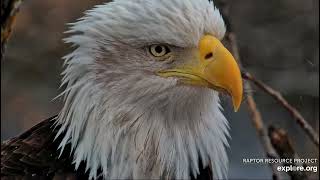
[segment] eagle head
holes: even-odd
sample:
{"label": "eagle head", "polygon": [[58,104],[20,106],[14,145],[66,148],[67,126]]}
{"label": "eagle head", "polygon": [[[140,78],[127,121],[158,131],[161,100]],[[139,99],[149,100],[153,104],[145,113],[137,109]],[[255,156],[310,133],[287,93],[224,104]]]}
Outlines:
{"label": "eagle head", "polygon": [[58,117],[57,124],[61,125],[57,136],[63,136],[60,146],[62,152],[66,144],[71,144],[76,169],[84,161],[91,178],[96,178],[98,169],[102,170],[103,177],[120,179],[137,178],[163,178],[190,179],[190,174],[196,177],[199,172],[199,159],[203,167],[211,166],[214,178],[225,178],[228,160],[225,150],[228,134],[228,124],[220,109],[218,93],[223,92],[231,96],[235,111],[239,108],[242,97],[242,80],[238,66],[232,55],[220,42],[226,31],[222,17],[211,1],[204,0],[115,0],[112,2],[97,6],[86,12],[84,17],[72,24],[69,31],[70,35],[65,41],[72,44],[75,49],[65,57],[65,68],[63,72],[62,86],[67,87],[61,94],[64,98],[64,105]]}

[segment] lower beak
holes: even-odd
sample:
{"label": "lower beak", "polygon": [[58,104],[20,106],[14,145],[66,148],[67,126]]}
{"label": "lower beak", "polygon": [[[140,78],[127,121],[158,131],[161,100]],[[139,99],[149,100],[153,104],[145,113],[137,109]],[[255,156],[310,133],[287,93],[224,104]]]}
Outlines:
{"label": "lower beak", "polygon": [[165,70],[158,72],[159,75],[165,77],[176,77],[181,78],[182,82],[193,85],[204,86],[218,91],[227,92],[232,98],[234,109],[236,112],[239,108],[242,100],[243,89],[242,84],[242,80],[240,70],[235,60],[231,54],[222,44],[219,40],[214,37],[209,35],[205,35],[199,42],[197,56],[198,58],[192,60],[193,62],[188,65],[184,65],[180,68]]}

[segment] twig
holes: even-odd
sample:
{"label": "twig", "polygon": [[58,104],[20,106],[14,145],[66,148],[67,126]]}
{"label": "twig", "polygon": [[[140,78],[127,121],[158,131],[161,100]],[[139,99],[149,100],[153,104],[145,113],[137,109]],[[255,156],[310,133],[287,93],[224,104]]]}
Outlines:
{"label": "twig", "polygon": [[[269,158],[276,158],[277,156],[270,142],[270,140],[265,129],[265,127],[260,113],[258,109],[257,108],[255,101],[252,95],[247,94],[247,99],[248,107],[251,117],[252,121],[257,132],[260,138],[261,143],[262,143],[264,148],[266,152],[266,156]],[[273,163],[269,164],[272,170],[272,178],[275,180],[280,179],[280,175],[276,168],[276,164],[271,164]]]}
{"label": "twig", "polygon": [[[276,153],[272,146],[263,122],[262,117],[256,105],[256,103],[253,96],[252,97],[251,85],[247,82],[244,83],[244,88],[248,90],[249,91],[246,95],[247,97],[248,109],[250,113],[253,124],[260,138],[260,140],[266,152],[266,156],[269,158],[273,158],[277,157]],[[227,27],[226,39],[230,45],[231,47],[231,51],[232,51],[235,58],[238,62],[240,66],[242,66],[240,58],[239,51],[236,40],[236,37],[234,33],[231,28],[231,25],[230,20],[228,16],[228,11],[227,4],[225,0],[221,1],[218,1],[221,3],[219,4],[221,11],[222,17],[223,17]],[[270,163],[269,165],[270,165],[273,175],[272,173],[272,178],[275,180],[280,179],[280,175],[276,168],[276,164]]]}
{"label": "twig", "polygon": [[20,5],[22,1],[23,0],[2,0],[1,3],[1,62],[2,60],[4,55],[5,49],[6,44],[11,34],[13,25],[15,21],[17,13],[19,10]]}
{"label": "twig", "polygon": [[[270,138],[272,144],[274,148],[282,159],[289,159],[293,162],[288,162],[283,164],[286,166],[291,166],[291,165],[296,167],[299,166],[303,166],[303,165],[295,163],[293,159],[297,159],[299,158],[292,145],[292,143],[287,134],[283,129],[272,127],[274,126],[269,126],[268,130],[268,134]],[[290,176],[292,180],[306,180],[309,178],[308,177],[304,171],[287,171],[288,175]]]}
{"label": "twig", "polygon": [[242,72],[242,77],[245,79],[249,80],[255,84],[258,87],[271,96],[286,109],[287,109],[296,121],[303,129],[308,136],[313,142],[315,145],[319,146],[319,137],[315,130],[312,127],[303,117],[299,112],[299,111],[289,104],[283,97],[280,92],[277,91],[273,89],[261,81],[252,76],[250,73],[246,72]]}

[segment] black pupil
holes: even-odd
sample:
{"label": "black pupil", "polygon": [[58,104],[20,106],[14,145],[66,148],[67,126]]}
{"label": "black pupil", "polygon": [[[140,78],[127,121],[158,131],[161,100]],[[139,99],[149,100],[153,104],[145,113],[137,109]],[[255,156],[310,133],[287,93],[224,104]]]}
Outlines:
{"label": "black pupil", "polygon": [[156,54],[157,53],[161,53],[163,50],[164,49],[160,46],[156,46],[155,49]]}

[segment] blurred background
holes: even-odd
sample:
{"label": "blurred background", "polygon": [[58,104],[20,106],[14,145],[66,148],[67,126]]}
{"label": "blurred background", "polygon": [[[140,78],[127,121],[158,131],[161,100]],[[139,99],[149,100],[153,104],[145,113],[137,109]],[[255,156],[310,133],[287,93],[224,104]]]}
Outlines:
{"label": "blurred background", "polygon": [[[230,8],[230,17],[237,36],[241,56],[244,68],[269,85],[280,91],[290,103],[298,109],[309,123],[319,132],[319,16],[319,0],[229,0]],[[84,11],[106,1],[98,0],[31,0],[23,2],[15,24],[12,36],[7,45],[5,59],[1,66],[1,141],[15,136],[43,120],[58,113],[62,106],[61,102],[51,100],[63,90],[59,89],[62,60],[60,58],[72,50],[61,41],[65,36],[64,32],[67,28],[66,23],[73,22],[82,16]],[[242,105],[240,113],[233,113],[229,100],[223,99],[226,117],[230,120],[231,134],[229,154],[230,160],[230,166],[229,175],[230,179],[262,179],[271,178],[271,173],[268,165],[246,164],[241,163],[243,158],[264,158],[264,151],[249,117],[246,105]],[[301,158],[319,158],[319,152],[291,117],[289,113],[280,106],[269,96],[258,90],[254,90],[254,95],[266,125],[272,124],[287,130],[290,137],[294,140],[293,144]],[[319,174],[311,173],[312,177],[316,178]]]}

